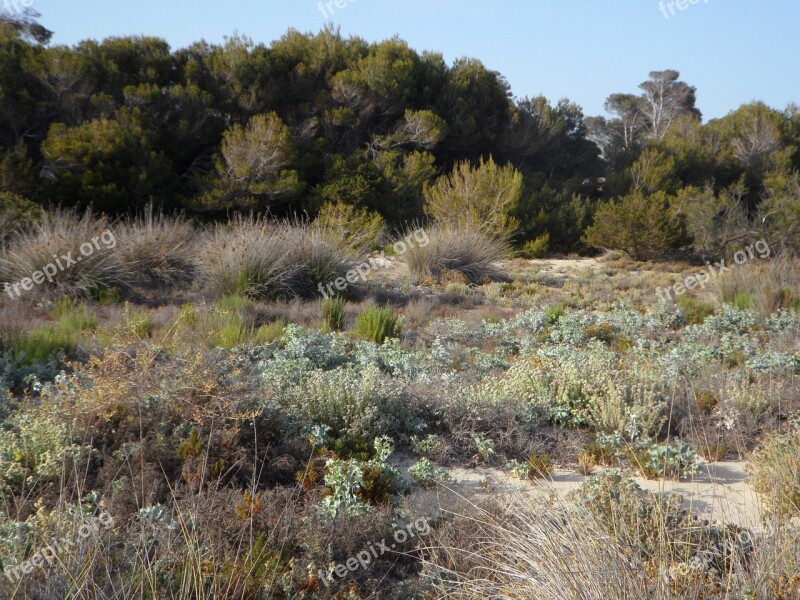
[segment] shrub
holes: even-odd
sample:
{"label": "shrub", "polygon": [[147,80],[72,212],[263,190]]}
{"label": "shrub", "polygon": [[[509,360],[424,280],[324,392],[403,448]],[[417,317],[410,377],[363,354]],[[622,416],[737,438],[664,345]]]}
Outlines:
{"label": "shrub", "polygon": [[[0,250],[0,281],[13,283],[32,276],[36,272],[42,272],[46,266],[57,267],[60,261],[62,268],[58,268],[53,276],[26,292],[34,296],[54,297],[63,295],[88,298],[100,290],[113,287],[128,287],[133,279],[133,272],[119,260],[119,254],[116,250],[117,241],[104,218],[97,218],[88,210],[82,215],[73,210],[58,209],[54,212],[45,214],[29,228],[13,232],[7,245]],[[75,264],[70,264],[62,256],[69,256]]]}
{"label": "shrub", "polygon": [[316,222],[322,229],[340,236],[350,248],[358,250],[365,249],[375,249],[379,248],[385,234],[385,224],[383,218],[376,213],[340,202],[335,203],[327,202],[322,206]]}
{"label": "shrub", "polygon": [[549,253],[550,237],[549,233],[546,233],[526,242],[523,247],[522,254],[524,258],[531,259],[541,259],[546,257]]}
{"label": "shrub", "polygon": [[473,228],[458,226],[445,225],[432,228],[428,231],[429,243],[424,246],[412,245],[404,255],[404,259],[411,273],[420,278],[432,278],[438,281],[447,276],[448,272],[456,272],[462,275],[471,283],[482,283],[489,280],[502,278],[502,274],[495,264],[507,255],[507,247],[503,241],[491,235]]}
{"label": "shrub", "polygon": [[714,306],[704,302],[689,294],[678,296],[676,303],[684,312],[687,325],[700,325],[704,322],[706,317],[713,315],[715,311]]}
{"label": "shrub", "polygon": [[297,428],[301,430],[316,426],[328,426],[334,436],[346,435],[370,437],[403,432],[408,410],[403,408],[405,395],[403,386],[381,372],[377,366],[369,365],[365,367],[342,367],[329,370],[314,370],[296,379],[274,381],[272,389],[275,399],[285,410]]}
{"label": "shrub", "polygon": [[23,412],[12,417],[6,424],[7,430],[0,433],[0,492],[4,497],[10,491],[16,495],[24,487],[29,494],[33,487],[57,481],[62,473],[65,458],[76,456],[79,447],[71,445],[69,435],[68,427],[58,416],[39,413],[29,413]]}
{"label": "shrub", "polygon": [[467,161],[456,164],[451,174],[443,176],[425,188],[425,210],[427,214],[440,222],[454,225],[458,227],[487,233],[491,236],[507,237],[516,229],[518,223],[511,215],[517,207],[523,188],[523,175],[511,165],[501,167],[490,157],[487,162],[481,159],[478,166],[474,167]]}
{"label": "shrub", "polygon": [[789,434],[771,437],[752,455],[749,465],[754,489],[762,495],[768,512],[775,515],[800,515],[800,430]]}
{"label": "shrub", "polygon": [[138,284],[176,287],[189,284],[196,278],[198,271],[198,233],[189,221],[181,217],[170,217],[155,212],[151,204],[141,218],[128,220],[116,228],[119,245],[118,250],[120,261],[130,270],[136,273],[136,280]]}
{"label": "shrub", "polygon": [[10,192],[0,192],[0,243],[14,231],[23,226],[31,223],[40,218],[42,214],[41,208],[32,202],[22,197]]}
{"label": "shrub", "polygon": [[652,445],[645,450],[639,451],[629,448],[632,460],[637,467],[641,470],[643,475],[650,479],[661,477],[676,478],[689,478],[696,475],[699,471],[698,462],[699,457],[688,444],[679,441],[669,443]]}
{"label": "shrub", "polygon": [[358,337],[381,344],[388,338],[395,338],[399,337],[401,326],[399,319],[395,317],[390,308],[374,307],[368,307],[357,315],[355,325],[355,332]]}
{"label": "shrub", "polygon": [[623,250],[635,260],[650,260],[662,258],[686,247],[691,241],[686,229],[685,216],[673,213],[670,197],[661,191],[649,196],[637,191],[616,202],[612,201],[600,205],[597,209],[594,222],[586,231],[583,241],[594,247],[613,250]]}
{"label": "shrub", "polygon": [[343,299],[339,298],[326,298],[321,305],[321,309],[323,325],[324,330],[329,331],[340,331],[344,329],[345,307],[345,303]]}

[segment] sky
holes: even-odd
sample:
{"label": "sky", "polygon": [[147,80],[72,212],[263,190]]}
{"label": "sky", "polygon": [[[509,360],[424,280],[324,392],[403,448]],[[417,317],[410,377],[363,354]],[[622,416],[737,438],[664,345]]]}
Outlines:
{"label": "sky", "polygon": [[480,59],[487,67],[505,75],[516,98],[543,94],[553,102],[565,97],[582,106],[586,115],[602,114],[605,97],[616,92],[634,93],[652,70],[677,69],[683,80],[697,88],[697,104],[706,120],[724,116],[744,103],[759,99],[780,110],[792,101],[800,103],[800,46],[797,39],[800,22],[800,0],[596,0],[337,0],[340,8],[331,0],[2,0],[30,3],[41,15],[40,22],[56,33],[51,43],[72,45],[82,40],[127,35],[151,35],[166,39],[174,50],[201,39],[218,44],[234,31],[266,44],[281,37],[290,28],[316,33],[329,22],[340,28],[343,35],[378,41],[398,35],[416,50],[441,52],[449,63],[464,56]]}

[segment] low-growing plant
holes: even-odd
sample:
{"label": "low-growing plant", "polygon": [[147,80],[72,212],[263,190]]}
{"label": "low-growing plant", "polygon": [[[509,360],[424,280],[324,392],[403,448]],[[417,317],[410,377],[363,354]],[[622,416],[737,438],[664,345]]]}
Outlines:
{"label": "low-growing plant", "polygon": [[396,338],[400,335],[401,324],[399,320],[388,307],[367,307],[357,315],[355,323],[355,333],[358,337],[381,344],[388,338]]}
{"label": "low-growing plant", "polygon": [[416,483],[424,487],[430,486],[439,483],[444,483],[450,480],[450,476],[447,470],[434,464],[426,458],[423,458],[409,468],[409,473]]}
{"label": "low-growing plant", "polygon": [[327,298],[322,301],[321,308],[321,313],[324,331],[341,331],[344,329],[345,309],[345,303],[342,298],[336,297],[334,298]]}
{"label": "low-growing plant", "polygon": [[629,452],[631,459],[635,466],[639,468],[644,476],[651,479],[660,477],[677,478],[691,478],[699,473],[698,455],[689,445],[681,441],[674,441],[669,443],[655,444],[644,450],[640,450],[630,447]]}
{"label": "low-growing plant", "polygon": [[531,454],[528,458],[526,463],[529,468],[530,478],[547,477],[553,473],[555,467],[553,465],[551,456],[547,454]]}
{"label": "low-growing plant", "polygon": [[526,480],[530,478],[530,466],[525,462],[521,462],[515,459],[513,459],[506,464],[506,468],[509,469],[513,478],[522,480]]}
{"label": "low-growing plant", "polygon": [[76,354],[81,337],[81,330],[66,328],[51,324],[40,324],[29,330],[3,340],[4,349],[8,351],[13,361],[21,365],[31,366],[48,362],[57,358],[74,358]]}
{"label": "low-growing plant", "polygon": [[578,457],[578,472],[584,475],[591,475],[597,465],[597,461],[595,457],[591,454],[587,452],[582,452]]}
{"label": "low-growing plant", "polygon": [[444,442],[440,436],[433,434],[429,434],[426,438],[420,439],[416,436],[412,436],[410,439],[414,452],[419,455],[428,458],[432,458],[441,454],[444,448]]}
{"label": "low-growing plant", "polygon": [[689,294],[685,294],[677,297],[676,304],[684,311],[686,323],[690,325],[702,325],[706,318],[714,314],[716,310],[714,306],[701,300],[694,296]]}
{"label": "low-growing plant", "polygon": [[524,245],[522,251],[522,256],[527,259],[543,259],[550,253],[550,237],[549,233],[546,233],[528,241]]}
{"label": "low-growing plant", "polygon": [[478,435],[473,437],[474,444],[477,452],[476,457],[481,461],[485,462],[495,453],[494,442],[483,435]]}

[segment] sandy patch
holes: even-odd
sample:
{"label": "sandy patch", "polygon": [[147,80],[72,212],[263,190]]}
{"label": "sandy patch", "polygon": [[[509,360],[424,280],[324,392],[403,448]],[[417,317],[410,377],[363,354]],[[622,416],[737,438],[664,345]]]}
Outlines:
{"label": "sandy patch", "polygon": [[[657,493],[676,493],[682,495],[684,505],[699,516],[711,522],[729,523],[761,530],[761,505],[757,495],[749,484],[744,461],[726,461],[701,465],[701,473],[692,479],[679,481],[669,480],[649,480],[639,477],[633,477],[642,489]],[[507,493],[513,491],[522,491],[542,496],[565,499],[569,493],[579,488],[587,477],[572,471],[557,468],[549,479],[541,479],[531,482],[512,479],[507,471],[495,468],[473,468],[455,467],[447,470],[453,480],[444,485],[425,490],[415,485],[410,501],[415,507],[433,517],[439,512],[452,510],[454,506],[481,495]],[[399,456],[393,462],[408,480],[408,467],[414,464],[415,460],[406,456]]]}

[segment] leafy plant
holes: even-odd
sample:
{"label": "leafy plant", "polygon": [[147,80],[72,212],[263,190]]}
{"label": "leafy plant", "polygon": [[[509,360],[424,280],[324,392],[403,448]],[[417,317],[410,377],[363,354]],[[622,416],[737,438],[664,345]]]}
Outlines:
{"label": "leafy plant", "polygon": [[340,331],[344,329],[345,309],[345,303],[343,299],[337,297],[335,298],[327,298],[322,301],[321,308],[323,326],[325,331]]}
{"label": "leafy plant", "polygon": [[434,465],[428,458],[423,458],[409,468],[409,473],[417,484],[426,487],[438,483],[443,483],[450,480],[450,475],[444,468]]}
{"label": "leafy plant", "polygon": [[395,338],[399,336],[401,327],[401,323],[389,308],[377,307],[367,307],[362,312],[357,315],[355,325],[355,333],[360,337],[382,345],[387,338]]}

